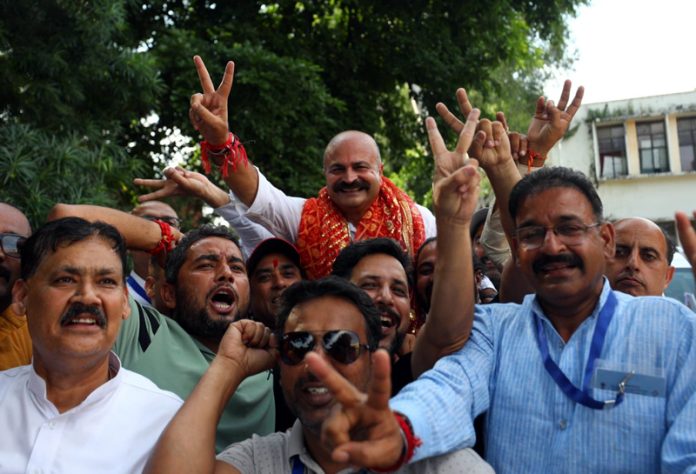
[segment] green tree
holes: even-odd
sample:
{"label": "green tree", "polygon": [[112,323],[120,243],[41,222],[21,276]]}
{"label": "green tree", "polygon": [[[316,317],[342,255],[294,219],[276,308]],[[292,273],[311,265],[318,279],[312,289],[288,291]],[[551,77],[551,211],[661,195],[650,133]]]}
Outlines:
{"label": "green tree", "polygon": [[57,201],[94,202],[106,205],[127,206],[132,196],[128,191],[131,178],[148,171],[148,157],[134,155],[124,132],[150,113],[163,89],[152,56],[137,52],[137,44],[126,22],[126,1],[102,0],[86,2],[77,0],[18,2],[3,0],[0,5],[0,118],[0,178],[3,182],[0,199],[11,202],[25,211],[34,225],[42,221],[50,207]]}
{"label": "green tree", "polygon": [[544,77],[545,66],[565,60],[565,21],[584,0],[500,0],[488,2],[440,0],[347,0],[262,2],[249,0],[226,2],[162,0],[134,6],[131,12],[139,34],[151,38],[148,46],[163,71],[165,89],[159,123],[152,130],[159,140],[175,129],[193,133],[185,115],[189,95],[197,91],[197,80],[190,59],[194,54],[201,54],[213,76],[220,77],[226,60],[235,59],[237,67],[234,87],[230,100],[230,125],[246,141],[251,157],[275,183],[291,194],[314,195],[321,182],[319,163],[322,149],[332,136],[343,129],[356,128],[375,135],[381,147],[387,173],[405,186],[415,197],[422,200],[430,187],[430,169],[422,120],[439,100],[454,103],[453,90],[464,85],[487,116],[498,110],[507,111],[512,125],[525,128]]}

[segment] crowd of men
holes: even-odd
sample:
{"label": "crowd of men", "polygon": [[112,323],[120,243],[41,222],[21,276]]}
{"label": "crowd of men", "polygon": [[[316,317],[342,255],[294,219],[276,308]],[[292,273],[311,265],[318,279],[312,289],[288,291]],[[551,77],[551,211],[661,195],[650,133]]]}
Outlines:
{"label": "crowd of men", "polygon": [[[433,185],[434,213],[416,203],[385,176],[375,138],[360,131],[342,131],[329,141],[322,162],[327,184],[311,199],[287,196],[249,162],[241,141],[228,129],[227,108],[235,64],[228,63],[220,86],[216,89],[200,56],[193,58],[203,92],[192,95],[188,117],[203,138],[202,157],[206,173],[217,167],[230,190],[221,189],[201,173],[179,168],[167,169],[163,180],[139,179],[135,183],[152,189],[130,213],[92,205],[58,204],[34,233],[22,211],[0,202],[0,420],[0,472],[218,472],[222,473],[449,472],[696,472],[696,317],[690,309],[662,294],[673,276],[674,242],[657,224],[638,216],[608,222],[596,190],[584,174],[563,167],[543,167],[550,150],[563,137],[583,99],[580,87],[571,101],[568,81],[557,104],[540,97],[525,136],[509,131],[502,112],[493,121],[482,119],[462,88],[456,93],[461,119],[439,103],[436,111],[459,137],[454,150],[448,149],[432,117],[425,122],[434,162]],[[176,211],[162,200],[180,194],[209,204],[228,226],[206,225],[183,232]],[[677,213],[676,222],[685,255],[696,269],[696,234],[687,214]],[[482,169],[496,193],[493,206],[477,210]],[[127,250],[134,265],[128,272]]]}

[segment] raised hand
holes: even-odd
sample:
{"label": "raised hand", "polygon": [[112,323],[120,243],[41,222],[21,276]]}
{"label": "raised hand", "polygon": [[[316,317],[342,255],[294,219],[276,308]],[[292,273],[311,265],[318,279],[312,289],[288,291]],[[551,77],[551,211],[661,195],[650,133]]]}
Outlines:
{"label": "raised hand", "polygon": [[436,218],[452,218],[458,221],[469,222],[475,210],[478,197],[478,189],[480,178],[477,169],[477,162],[468,158],[466,151],[472,144],[479,114],[479,110],[475,109],[468,114],[467,121],[461,130],[455,151],[448,151],[434,120],[430,116],[426,120],[426,126],[429,140],[435,163],[435,168],[433,180],[433,195]]}
{"label": "raised hand", "polygon": [[271,333],[270,329],[261,323],[248,320],[240,320],[230,324],[221,341],[217,353],[217,357],[224,357],[235,364],[245,376],[252,375],[270,369],[274,366],[276,358],[275,340]]}
{"label": "raised hand", "polygon": [[513,159],[511,151],[510,141],[503,123],[497,121],[493,122],[483,118],[478,125],[478,132],[475,139],[476,146],[481,147],[479,162],[482,168],[488,172],[494,168],[505,164]]}
{"label": "raised hand", "polygon": [[234,63],[230,60],[226,66],[222,81],[217,89],[215,89],[209,74],[200,56],[195,55],[194,62],[199,78],[203,93],[194,94],[190,101],[189,118],[195,129],[200,132],[206,141],[212,145],[222,145],[227,141],[228,133],[228,99],[232,87],[234,72]]}
{"label": "raised hand", "polygon": [[572,84],[570,80],[566,80],[564,84],[560,99],[556,106],[552,100],[546,101],[542,95],[537,101],[535,113],[529,126],[527,134],[530,148],[541,154],[544,159],[553,146],[564,136],[575,114],[581,105],[584,92],[584,88],[580,86],[577,90],[572,102],[568,105]]}
{"label": "raised hand", "polygon": [[207,179],[203,174],[177,167],[175,168],[168,168],[164,170],[165,179],[146,179],[138,178],[134,179],[134,184],[140,186],[146,187],[154,190],[153,192],[141,195],[138,198],[140,202],[144,202],[161,199],[173,196],[192,196],[203,200],[211,206],[215,208],[227,204],[229,200],[228,194]]}
{"label": "raised hand", "polygon": [[371,468],[384,468],[395,465],[401,458],[404,446],[399,426],[388,404],[391,393],[390,373],[391,369],[388,352],[379,349],[372,355],[373,371],[368,394],[362,393],[336,371],[325,359],[313,352],[306,355],[305,360],[311,371],[330,391],[338,403],[334,407],[329,417],[324,421],[322,429],[322,441],[332,448],[332,458],[336,462]]}

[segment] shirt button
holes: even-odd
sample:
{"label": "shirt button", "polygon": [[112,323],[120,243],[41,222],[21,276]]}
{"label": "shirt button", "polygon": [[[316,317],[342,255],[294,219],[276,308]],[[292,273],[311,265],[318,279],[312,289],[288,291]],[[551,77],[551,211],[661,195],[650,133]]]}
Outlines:
{"label": "shirt button", "polygon": [[561,430],[565,430],[567,427],[567,420],[563,419],[562,418],[559,422],[559,426]]}
{"label": "shirt button", "polygon": [[49,424],[47,425],[49,429],[54,429],[55,427],[55,422],[51,421],[47,423]]}

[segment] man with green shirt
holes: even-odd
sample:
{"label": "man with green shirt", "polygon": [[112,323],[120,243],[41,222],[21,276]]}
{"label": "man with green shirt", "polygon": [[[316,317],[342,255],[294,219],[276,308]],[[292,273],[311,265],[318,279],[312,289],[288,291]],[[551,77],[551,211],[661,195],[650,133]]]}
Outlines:
{"label": "man with green shirt", "polygon": [[[247,315],[249,300],[249,284],[241,251],[232,235],[223,227],[203,226],[186,234],[168,256],[165,272],[167,281],[162,289],[162,300],[171,311],[171,317],[166,317],[153,308],[146,307],[129,298],[132,315],[122,326],[114,348],[124,367],[148,377],[162,389],[169,390],[186,399],[214,358],[220,341],[230,322]],[[267,373],[260,373],[244,380],[224,410],[217,428],[216,447],[218,451],[232,443],[247,439],[253,434],[265,435],[274,431],[275,416],[272,380]],[[161,234],[159,224],[116,210],[92,206],[56,205],[49,218],[54,219],[71,215],[111,223],[124,235],[130,247],[145,250],[156,247]]]}

